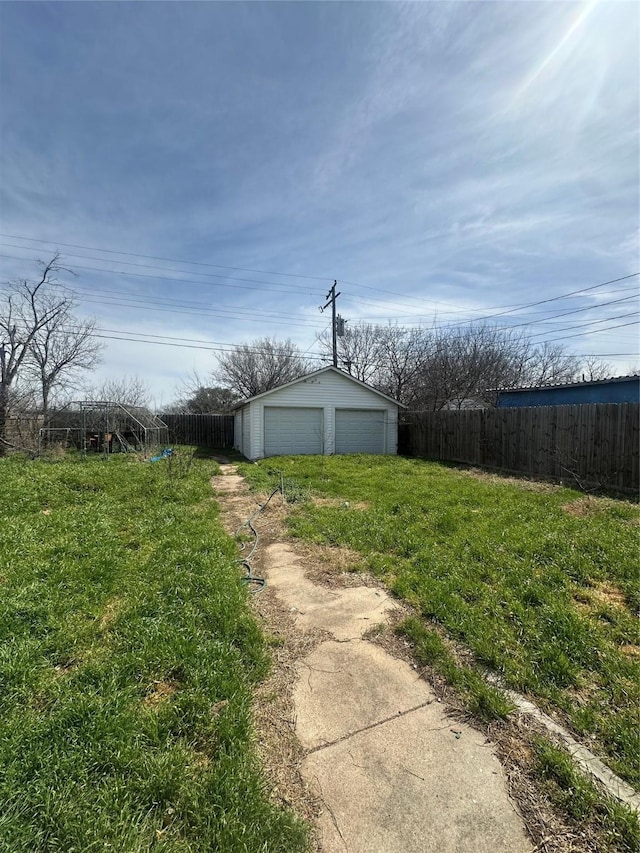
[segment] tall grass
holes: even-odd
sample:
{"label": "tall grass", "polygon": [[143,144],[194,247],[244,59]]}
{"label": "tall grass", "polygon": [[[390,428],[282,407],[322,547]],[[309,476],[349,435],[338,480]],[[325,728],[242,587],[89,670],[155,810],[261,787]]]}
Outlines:
{"label": "tall grass", "polygon": [[194,460],[187,470],[117,456],[108,460],[62,461],[55,464],[7,459],[0,461],[0,803],[0,850],[85,851],[109,849],[121,851],[293,851],[305,849],[305,829],[296,818],[272,806],[256,755],[251,720],[252,685],[266,674],[268,662],[263,639],[249,611],[232,543],[222,531],[208,481],[216,463]]}

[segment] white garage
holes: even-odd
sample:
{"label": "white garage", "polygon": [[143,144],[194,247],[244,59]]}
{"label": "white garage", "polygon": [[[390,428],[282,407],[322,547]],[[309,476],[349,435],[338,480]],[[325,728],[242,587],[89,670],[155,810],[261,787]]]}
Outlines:
{"label": "white garage", "polygon": [[384,454],[397,454],[398,402],[334,367],[330,366],[239,403],[235,409],[235,448],[248,458],[255,459],[276,455],[369,453]]}

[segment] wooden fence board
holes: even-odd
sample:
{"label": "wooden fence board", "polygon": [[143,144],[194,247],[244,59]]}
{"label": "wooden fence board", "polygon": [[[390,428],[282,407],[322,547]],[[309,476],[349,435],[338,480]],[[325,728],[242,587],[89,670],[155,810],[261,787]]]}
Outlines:
{"label": "wooden fence board", "polygon": [[457,462],[523,473],[533,477],[550,478],[587,487],[597,486],[637,493],[639,488],[640,452],[639,444],[640,422],[640,403],[599,404],[416,413],[406,413],[399,432],[400,452],[442,461]]}

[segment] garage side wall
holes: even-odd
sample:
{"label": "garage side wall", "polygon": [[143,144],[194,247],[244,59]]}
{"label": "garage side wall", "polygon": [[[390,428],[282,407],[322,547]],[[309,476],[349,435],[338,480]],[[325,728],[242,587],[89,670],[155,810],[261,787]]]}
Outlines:
{"label": "garage side wall", "polygon": [[384,413],[385,423],[385,453],[397,454],[397,406],[374,392],[357,384],[345,376],[330,371],[316,376],[311,376],[285,388],[278,389],[248,404],[245,408],[250,410],[250,434],[249,447],[245,446],[242,452],[250,459],[263,458],[265,454],[264,431],[264,408],[273,406],[311,408],[321,408],[323,412],[323,441],[324,453],[328,455],[335,453],[335,409],[361,409],[376,410]]}
{"label": "garage side wall", "polygon": [[236,411],[234,415],[234,448],[245,455],[247,455],[247,450],[249,446],[249,430],[248,426],[249,406],[247,405]]}

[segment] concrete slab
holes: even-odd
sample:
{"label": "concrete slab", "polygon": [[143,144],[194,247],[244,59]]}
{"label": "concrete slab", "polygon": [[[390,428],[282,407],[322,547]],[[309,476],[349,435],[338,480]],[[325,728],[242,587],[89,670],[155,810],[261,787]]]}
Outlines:
{"label": "concrete slab", "polygon": [[[523,829],[522,820],[507,795],[506,782],[501,766],[478,732],[461,724],[451,724],[437,702],[313,752],[304,759],[301,769],[303,777],[311,784],[316,784],[327,809],[319,821],[322,853],[456,853],[529,853],[532,847]],[[458,740],[450,728],[463,732]]]}
{"label": "concrete slab", "polygon": [[288,544],[276,543],[265,548],[265,571],[268,583],[276,589],[278,595],[291,610],[299,627],[304,630],[313,628],[325,630],[340,640],[359,638],[374,625],[386,620],[386,614],[396,606],[390,597],[381,590],[372,587],[330,588],[317,585],[305,577],[304,568],[300,559]]}
{"label": "concrete slab", "polygon": [[390,656],[381,648],[363,640],[354,640],[348,643],[329,641],[323,643],[297,665],[299,676],[292,698],[296,709],[296,733],[303,746],[308,749],[332,742],[402,713],[434,701],[435,697],[429,685],[406,663]]}

